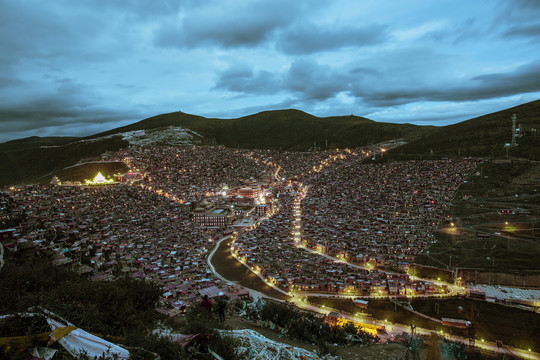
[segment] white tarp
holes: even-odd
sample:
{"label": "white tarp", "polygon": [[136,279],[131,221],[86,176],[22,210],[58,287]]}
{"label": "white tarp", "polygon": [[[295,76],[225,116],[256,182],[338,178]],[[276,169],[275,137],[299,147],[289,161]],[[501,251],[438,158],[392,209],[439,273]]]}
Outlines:
{"label": "white tarp", "polygon": [[45,360],[50,360],[54,356],[57,351],[56,349],[53,349],[41,347],[34,347],[32,351],[32,356],[38,359]]}
{"label": "white tarp", "polygon": [[[76,327],[68,321],[45,309],[38,307],[28,308],[28,312],[16,314],[16,315],[21,316],[31,317],[35,316],[44,317],[53,330],[49,335],[50,343],[58,342],[72,355],[76,357],[80,354],[84,353],[91,357],[100,358],[98,357],[124,359],[129,359],[129,351],[113,343],[107,341]],[[9,315],[1,315],[0,320],[14,316],[15,314],[7,314]],[[62,321],[62,322],[52,319],[52,316]],[[55,328],[63,328],[55,332]],[[61,338],[57,341],[55,335]],[[71,327],[71,329],[66,328]]]}
{"label": "white tarp", "polygon": [[[102,356],[120,359],[129,359],[129,351],[117,345],[100,338],[81,329],[77,328],[59,339],[58,341],[69,353],[75,357],[82,353],[84,353],[89,356],[98,358]],[[67,326],[48,317],[47,321],[53,330],[58,327],[64,327]]]}

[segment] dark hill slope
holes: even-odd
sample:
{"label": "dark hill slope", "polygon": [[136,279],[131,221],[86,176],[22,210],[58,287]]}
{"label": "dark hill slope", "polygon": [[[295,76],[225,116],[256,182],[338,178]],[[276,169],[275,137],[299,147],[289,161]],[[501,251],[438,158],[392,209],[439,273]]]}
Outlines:
{"label": "dark hill slope", "polygon": [[434,156],[455,156],[459,154],[463,156],[506,156],[506,149],[504,145],[511,142],[512,126],[512,114],[516,114],[517,119],[516,125],[522,124],[522,132],[523,136],[517,139],[518,147],[508,148],[508,155],[540,160],[540,100],[531,102],[455,124],[438,128],[419,139],[393,151],[396,155],[399,153],[428,156],[432,148]]}
{"label": "dark hill slope", "polygon": [[121,132],[171,126],[179,126],[187,128],[200,134],[209,142],[223,145],[230,147],[293,150],[306,150],[312,147],[316,143],[317,148],[332,147],[360,146],[384,140],[400,137],[414,139],[432,131],[435,127],[425,127],[406,124],[400,124],[378,123],[365,118],[353,116],[343,116],[320,118],[298,110],[278,110],[265,112],[234,119],[213,119],[177,112],[155,116],[136,123],[92,136],[97,137]]}
{"label": "dark hill slope", "polygon": [[0,152],[9,151],[20,150],[30,148],[34,148],[42,146],[57,146],[70,143],[81,139],[77,137],[43,137],[33,136],[30,137],[8,141],[0,144]]}
{"label": "dark hill slope", "polygon": [[86,137],[86,139],[91,139],[115,134],[132,131],[141,130],[146,130],[162,128],[173,126],[184,126],[180,123],[185,123],[189,124],[211,120],[200,116],[188,114],[181,112],[174,112],[172,113],[162,114],[145,119],[132,124],[116,128],[103,132]]}
{"label": "dark hill slope", "polygon": [[45,175],[49,173],[75,164],[82,159],[92,158],[100,156],[103,152],[117,150],[123,147],[128,146],[128,142],[123,140],[120,136],[114,136],[110,138],[94,141],[66,143],[70,141],[61,139],[54,145],[46,145],[51,147],[41,148],[43,142],[36,139],[34,145],[27,144],[22,148],[17,148],[10,150],[5,145],[9,143],[1,144],[0,155],[0,186],[31,182],[37,178]]}

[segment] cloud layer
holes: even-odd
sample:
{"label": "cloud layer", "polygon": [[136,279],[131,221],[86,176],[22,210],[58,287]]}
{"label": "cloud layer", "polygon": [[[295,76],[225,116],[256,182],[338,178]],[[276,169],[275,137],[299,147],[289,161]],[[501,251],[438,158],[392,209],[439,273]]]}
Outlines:
{"label": "cloud layer", "polygon": [[535,0],[495,1],[485,4],[455,0],[402,2],[398,0],[388,2],[340,0],[332,2],[273,0],[133,1],[105,0],[82,2],[63,0],[53,2],[5,0],[0,3],[0,142],[25,136],[88,135],[157,114],[176,110],[216,117],[234,117],[269,109],[295,107],[318,116],[355,114],[381,121],[444,125],[540,98],[540,57],[537,44],[540,39],[540,4]]}

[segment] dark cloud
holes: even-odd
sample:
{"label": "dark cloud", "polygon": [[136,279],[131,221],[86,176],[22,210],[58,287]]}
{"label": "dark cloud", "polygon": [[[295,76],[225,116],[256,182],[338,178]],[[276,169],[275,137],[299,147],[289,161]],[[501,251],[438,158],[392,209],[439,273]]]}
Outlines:
{"label": "dark cloud", "polygon": [[512,72],[506,73],[497,73],[481,75],[472,78],[473,81],[479,84],[474,86],[470,90],[471,95],[476,93],[484,98],[493,97],[498,97],[540,91],[540,60],[536,61],[519,67]]}
{"label": "dark cloud", "polygon": [[24,56],[42,56],[45,52],[49,52],[51,47],[55,48],[59,47],[57,41],[63,39],[64,41],[71,36],[66,26],[65,20],[54,15],[52,9],[48,8],[36,12],[21,2],[8,2],[1,7],[0,16],[0,23],[2,23],[2,31],[0,31],[0,42],[2,45],[2,51],[0,57],[4,63],[19,61]]}
{"label": "dark cloud", "polygon": [[487,74],[475,76],[463,85],[458,85],[435,88],[429,85],[402,86],[397,88],[389,86],[382,90],[356,83],[354,84],[352,93],[364,102],[373,106],[393,106],[422,101],[438,101],[453,102],[472,101],[505,97],[519,94],[536,92],[540,91],[540,60],[520,67],[511,72]]}
{"label": "dark cloud", "polygon": [[511,96],[523,93],[530,93],[540,91],[540,61],[521,66],[510,72],[479,75],[457,84],[448,84],[444,87],[434,85],[424,81],[411,81],[404,85],[396,84],[377,69],[366,67],[356,67],[350,70],[334,68],[308,59],[301,58],[294,61],[288,70],[280,74],[274,74],[267,71],[254,72],[248,65],[236,65],[221,74],[214,88],[238,93],[248,96],[259,94],[271,94],[278,92],[294,94],[297,102],[305,106],[310,103],[324,101],[335,98],[338,94],[343,93],[351,96],[364,105],[376,107],[395,106],[418,102],[454,102],[473,101]]}
{"label": "dark cloud", "polygon": [[364,67],[355,67],[348,72],[353,75],[357,75],[368,76],[377,77],[377,78],[382,76],[382,73],[376,69]]}
{"label": "dark cloud", "polygon": [[115,128],[119,121],[129,120],[133,121],[140,120],[140,114],[102,107],[74,104],[68,99],[53,96],[34,100],[20,104],[14,104],[10,106],[0,106],[1,129],[0,142],[16,138],[36,135],[41,136],[58,136],[62,135],[81,136],[91,135],[93,132],[86,132],[90,129],[96,129],[97,132],[107,128]]}
{"label": "dark cloud", "polygon": [[107,122],[108,115],[112,118],[118,118],[117,111],[85,103],[75,102],[71,99],[53,95],[34,99],[26,102],[0,106],[0,116],[3,125],[7,123],[11,126],[15,126],[17,130],[30,129],[34,126],[40,127],[54,125],[65,125],[69,126],[73,121],[84,122],[95,122],[102,123]]}
{"label": "dark cloud", "polygon": [[338,93],[348,89],[347,78],[336,72],[328,65],[322,65],[314,61],[305,59],[300,59],[293,62],[284,81],[284,86],[291,91],[297,94],[302,98],[306,100],[321,100],[334,97]]}
{"label": "dark cloud", "polygon": [[524,39],[528,40],[532,39],[534,40],[540,38],[540,1],[534,0],[517,0],[500,8],[498,16],[495,18],[493,26],[494,28],[499,30],[503,37],[510,37],[517,40]]}
{"label": "dark cloud", "polygon": [[[113,127],[116,122],[128,119],[137,119],[138,111],[121,109],[100,105],[100,98],[90,88],[70,78],[56,78],[51,80],[55,85],[54,91],[47,91],[43,93],[28,93],[23,100],[16,96],[6,97],[0,105],[0,126],[1,130],[0,141],[12,139],[28,132],[27,136],[35,135],[42,136],[52,136],[56,130],[59,134],[80,135],[88,135],[92,133],[84,133],[85,129],[102,127]],[[27,83],[21,82],[24,88],[32,88],[33,83]]]}
{"label": "dark cloud", "polygon": [[249,66],[245,65],[236,64],[221,74],[220,75],[214,87],[216,89],[223,89],[234,92],[249,94],[270,94],[280,90],[279,78],[274,74],[267,71],[262,71],[254,72]]}
{"label": "dark cloud", "polygon": [[185,48],[191,48],[208,46],[235,47],[248,47],[260,44],[267,40],[278,29],[284,27],[291,23],[302,10],[306,8],[300,1],[292,1],[280,0],[271,2],[262,1],[236,2],[226,5],[209,8],[204,7],[184,14],[183,18],[170,21],[155,31],[154,36],[154,42],[157,46]]}
{"label": "dark cloud", "polygon": [[537,0],[516,0],[512,1],[511,7],[515,9],[521,9],[525,11],[535,11],[540,12],[540,2]]}
{"label": "dark cloud", "polygon": [[337,93],[348,90],[349,87],[346,76],[335,71],[329,66],[320,64],[315,61],[304,59],[297,59],[290,66],[288,70],[281,73],[273,73],[266,71],[260,71],[254,72],[248,65],[234,65],[220,75],[215,85],[215,89],[222,89],[247,95],[254,94],[274,94],[277,92],[292,93],[296,95],[299,100],[306,101],[324,100],[334,97]]}
{"label": "dark cloud", "polygon": [[12,76],[0,75],[0,89],[4,88],[8,88],[14,86],[19,85],[23,83],[18,77],[14,76]]}
{"label": "dark cloud", "polygon": [[540,22],[533,24],[518,25],[511,27],[507,30],[503,33],[508,36],[518,37],[522,37],[535,38],[535,39],[540,38]]}
{"label": "dark cloud", "polygon": [[342,26],[322,27],[311,24],[302,24],[284,32],[280,37],[277,43],[277,48],[281,51],[287,54],[307,54],[338,49],[345,47],[355,47],[360,48],[366,46],[380,44],[386,41],[388,37],[387,27],[379,25],[354,26]]}
{"label": "dark cloud", "polygon": [[16,66],[34,64],[42,68],[60,72],[65,65],[72,66],[76,64],[102,63],[114,59],[122,58],[128,50],[137,44],[137,32],[129,31],[136,27],[134,22],[128,20],[129,12],[114,12],[107,6],[100,7],[97,2],[91,6],[84,2],[59,1],[45,4],[14,1],[7,1],[0,6],[0,22],[2,26],[0,33],[0,42],[2,49],[0,56],[0,65],[12,67]]}

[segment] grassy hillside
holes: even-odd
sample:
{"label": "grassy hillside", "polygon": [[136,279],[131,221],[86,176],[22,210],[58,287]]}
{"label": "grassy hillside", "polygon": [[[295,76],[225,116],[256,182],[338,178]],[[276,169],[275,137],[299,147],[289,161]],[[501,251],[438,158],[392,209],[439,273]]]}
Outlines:
{"label": "grassy hillside", "polygon": [[0,152],[8,151],[21,150],[30,148],[34,148],[42,146],[56,146],[70,143],[78,140],[81,138],[73,137],[42,137],[34,136],[21,139],[17,139],[0,144]]}
{"label": "grassy hillside", "polygon": [[[27,144],[22,148],[11,149],[4,143],[0,149],[0,186],[4,186],[32,181],[47,174],[75,164],[82,159],[90,159],[98,157],[104,152],[117,150],[128,145],[127,141],[122,140],[121,136],[117,136],[110,138],[96,141],[80,142],[72,143],[59,147],[51,147],[41,148],[39,144],[42,143],[39,139],[33,144]],[[64,142],[63,138],[60,143]]]}
{"label": "grassy hillside", "polygon": [[[540,160],[540,99],[508,109],[485,115],[460,123],[438,128],[419,139],[393,151],[394,154],[409,154],[429,156],[432,149],[434,156],[491,156],[495,157],[506,156],[506,150],[504,143],[511,143],[512,125],[512,114],[516,114],[517,118],[516,125],[522,124],[523,137],[517,139],[518,147],[508,148],[508,155]],[[536,136],[533,130],[536,129]]]}

